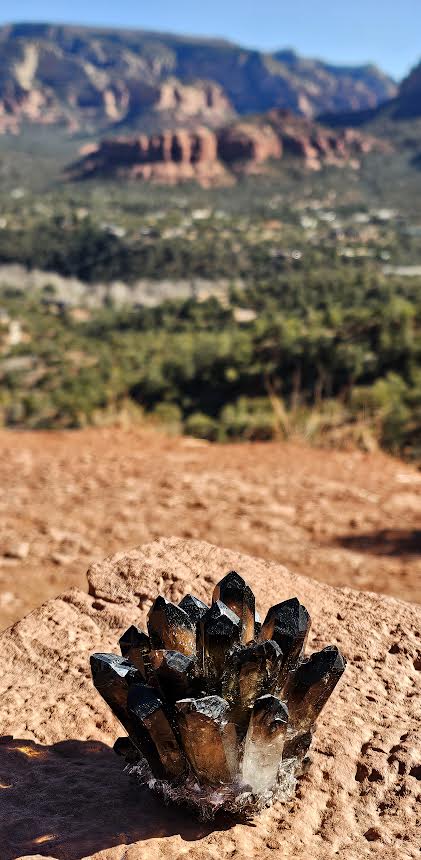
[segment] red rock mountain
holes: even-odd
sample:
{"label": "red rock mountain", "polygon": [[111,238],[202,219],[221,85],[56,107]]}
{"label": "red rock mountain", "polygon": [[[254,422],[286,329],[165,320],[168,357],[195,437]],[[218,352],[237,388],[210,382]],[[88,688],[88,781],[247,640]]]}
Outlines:
{"label": "red rock mountain", "polygon": [[144,135],[108,138],[84,151],[81,159],[67,169],[67,176],[72,179],[83,179],[98,175],[104,176],[117,175],[169,184],[174,184],[187,180],[195,180],[204,186],[232,183],[239,176],[246,173],[262,172],[267,162],[280,159],[285,155],[295,157],[307,168],[318,170],[324,164],[340,166],[344,164],[359,165],[359,158],[373,150],[388,151],[388,146],[375,138],[351,129],[336,132],[324,128],[309,119],[297,117],[284,110],[273,110],[264,115],[235,122],[214,131],[204,127],[192,129],[174,129],[150,136]]}
{"label": "red rock mountain", "polygon": [[93,133],[121,124],[128,128],[147,131],[162,130],[165,126],[189,124],[190,120],[217,127],[234,114],[266,111],[274,107],[287,108],[300,115],[313,117],[323,112],[359,110],[374,107],[395,95],[396,89],[394,82],[374,66],[338,67],[313,60],[303,59],[290,50],[266,55],[222,40],[197,39],[158,33],[22,23],[0,27],[0,132],[18,132],[24,124],[59,125],[71,130]]}
{"label": "red rock mountain", "polygon": [[[319,120],[334,128],[349,126],[364,128],[398,143],[403,148],[416,148],[419,144],[419,128],[415,121],[421,119],[421,62],[419,62],[401,83],[396,93],[395,97],[375,107],[356,111],[328,112],[319,116]],[[401,129],[408,120],[408,124],[402,135]]]}

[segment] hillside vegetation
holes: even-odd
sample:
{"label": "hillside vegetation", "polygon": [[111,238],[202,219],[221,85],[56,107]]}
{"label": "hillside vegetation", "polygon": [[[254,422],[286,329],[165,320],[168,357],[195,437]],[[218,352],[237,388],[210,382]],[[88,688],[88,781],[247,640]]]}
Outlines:
{"label": "hillside vegetation", "polygon": [[[0,156],[7,179],[0,195],[2,210],[0,225],[0,405],[1,420],[6,426],[36,428],[73,427],[115,421],[122,413],[133,421],[162,421],[173,429],[211,440],[291,438],[297,436],[322,445],[374,447],[378,445],[419,461],[421,448],[420,295],[421,176],[402,155],[370,156],[358,172],[345,167],[308,173],[285,161],[265,177],[249,177],[233,189],[204,190],[188,185],[172,190],[125,183],[58,184],[60,154],[49,174],[44,157],[32,156],[31,170],[21,142],[21,151]],[[35,287],[26,274],[12,271],[16,263],[38,272]]]}

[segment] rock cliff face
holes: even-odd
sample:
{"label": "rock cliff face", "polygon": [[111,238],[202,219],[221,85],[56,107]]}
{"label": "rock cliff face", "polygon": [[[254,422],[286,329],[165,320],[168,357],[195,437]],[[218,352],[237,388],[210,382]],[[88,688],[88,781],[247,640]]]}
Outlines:
{"label": "rock cliff face", "polygon": [[416,118],[421,116],[421,63],[419,63],[403,81],[399,89],[397,98],[393,105],[393,117],[397,119],[407,119]]}
{"label": "rock cliff face", "polygon": [[251,123],[242,122],[227,127],[220,130],[217,135],[218,140],[217,147],[218,156],[225,164],[230,165],[247,162],[258,165],[270,158],[279,159],[282,155],[282,138],[269,123],[264,123],[257,126]]}
{"label": "rock cliff face", "polygon": [[70,132],[81,130],[87,131],[135,122],[137,117],[141,117],[146,125],[159,127],[168,122],[174,124],[200,120],[211,126],[219,124],[235,114],[221,87],[212,82],[197,81],[193,84],[185,85],[173,78],[166,80],[162,85],[150,86],[124,81],[96,86],[92,89],[86,102],[77,88],[70,72],[68,86],[59,101],[53,88],[36,85],[28,89],[23,88],[15,80],[2,94],[0,84],[0,132],[18,134],[25,123],[47,126],[63,126]]}
{"label": "rock cliff face", "polygon": [[324,164],[358,166],[360,157],[374,150],[387,151],[388,146],[374,138],[349,129],[336,133],[320,126],[310,120],[297,117],[283,110],[275,110],[253,120],[234,123],[215,131],[202,127],[192,130],[178,129],[151,136],[121,137],[106,139],[89,149],[80,160],[68,168],[67,176],[72,179],[82,179],[97,175],[119,175],[170,184],[193,179],[204,185],[229,184],[243,174],[263,171],[267,162],[281,159],[284,155],[295,157],[307,168],[317,170]]}
{"label": "rock cliff face", "polygon": [[[402,149],[413,149],[419,146],[419,129],[416,122],[421,116],[421,61],[411,71],[401,83],[394,98],[374,108],[360,110],[352,112],[348,111],[322,114],[318,119],[333,128],[338,128],[346,126],[359,127],[368,131],[372,129],[374,134],[380,134],[384,139],[395,140]],[[401,130],[407,121],[407,133],[402,134]],[[412,127],[411,132],[411,120],[413,120]]]}
{"label": "rock cliff face", "polygon": [[[336,589],[289,572],[285,567],[193,540],[165,539],[94,564],[88,573],[89,595],[75,587],[28,615],[1,635],[0,715],[3,734],[0,744],[0,839],[2,860],[41,856],[72,860],[180,860],[189,849],[195,860],[241,858],[311,860],[376,858],[410,860],[420,857],[417,812],[421,771],[420,672],[421,664],[419,607],[394,599],[347,589]],[[253,584],[259,612],[272,603],[296,596],[309,608],[312,619],[308,650],[319,650],[326,641],[335,641],[348,659],[347,671],[319,719],[311,750],[311,763],[291,804],[277,804],[252,821],[234,820],[209,825],[165,806],[144,790],[134,790],[111,746],[122,729],[94,689],[89,674],[89,654],[114,650],[116,640],[131,623],[142,626],[157,591],[176,602],[190,590],[203,600],[223,574],[233,568]]]}
{"label": "rock cliff face", "polygon": [[268,56],[221,40],[200,40],[139,31],[124,31],[41,24],[17,24],[0,27],[0,132],[18,132],[25,122],[46,125],[62,125],[71,131],[82,130],[90,133],[122,123],[135,129],[156,130],[166,125],[183,124],[189,117],[212,126],[219,125],[235,113],[267,110],[273,107],[288,108],[301,115],[314,116],[322,112],[358,110],[375,107],[395,94],[396,88],[393,81],[373,66],[355,67],[333,67],[318,61],[302,59],[289,50]]}
{"label": "rock cliff face", "polygon": [[95,175],[107,176],[119,175],[171,185],[182,181],[195,180],[204,186],[229,183],[230,175],[218,157],[218,138],[214,132],[204,127],[200,127],[193,131],[185,129],[166,131],[152,136],[120,137],[104,140],[94,147],[78,162],[69,168],[68,177],[74,179],[89,178]]}

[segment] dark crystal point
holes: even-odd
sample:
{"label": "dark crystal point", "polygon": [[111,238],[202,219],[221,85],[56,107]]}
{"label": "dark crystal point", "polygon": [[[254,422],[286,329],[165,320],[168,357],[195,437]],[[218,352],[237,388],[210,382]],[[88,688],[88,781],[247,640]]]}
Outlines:
{"label": "dark crystal point", "polygon": [[129,764],[134,764],[138,762],[140,758],[140,753],[129,737],[125,736],[117,738],[114,744],[113,749],[116,754],[124,759]]}
{"label": "dark crystal point", "polygon": [[251,786],[253,793],[263,793],[271,789],[276,781],[279,767],[281,761],[288,723],[288,710],[285,704],[276,697],[271,695],[265,695],[256,700],[253,708],[245,741],[242,771],[243,781]]}
{"label": "dark crystal point", "polygon": [[344,671],[346,662],[336,646],[329,646],[313,654],[299,665],[288,684],[288,704],[291,723],[296,731],[305,732],[311,728]]}
{"label": "dark crystal point", "polygon": [[150,652],[151,664],[160,689],[161,689],[164,696],[169,702],[174,702],[178,699],[185,698],[193,693],[193,679],[195,664],[195,659],[176,651],[166,650],[154,650]]}
{"label": "dark crystal point", "polygon": [[260,635],[261,639],[272,639],[280,645],[284,656],[284,666],[288,669],[294,668],[304,650],[311,622],[310,616],[304,606],[300,604],[297,598],[293,598],[270,608],[263,623]]}
{"label": "dark crystal point", "polygon": [[174,650],[189,656],[194,656],[196,652],[196,626],[185,611],[175,604],[168,601],[160,595],[154,602],[148,614],[148,629],[152,649],[159,649]]}
{"label": "dark crystal point", "polygon": [[113,654],[98,653],[91,655],[90,661],[93,683],[98,691],[127,731],[131,734],[132,726],[132,721],[127,709],[127,702],[129,687],[133,684],[143,680],[138,670],[124,658]]}
{"label": "dark crystal point", "polygon": [[283,750],[283,759],[296,758],[303,758],[306,754],[312,742],[313,730],[309,729],[307,732],[295,734],[286,738]]}
{"label": "dark crystal point", "polygon": [[238,616],[220,601],[216,601],[202,617],[198,625],[198,659],[204,675],[207,679],[220,679],[223,671],[227,656],[235,645],[239,644],[241,636],[241,622]]}
{"label": "dark crystal point", "polygon": [[135,684],[130,689],[128,696],[127,707],[134,726],[131,737],[136,745],[148,761],[152,771],[157,778],[174,778],[182,775],[186,768],[186,762],[166,713],[162,702],[158,697],[155,690],[143,684]]}
{"label": "dark crystal point", "polygon": [[240,618],[242,625],[241,642],[246,643],[252,641],[255,636],[255,598],[253,592],[240,575],[234,571],[231,571],[216,585],[213,594],[213,602],[221,601],[227,606]]}
{"label": "dark crystal point", "polygon": [[121,637],[119,641],[120,648],[122,655],[141,671],[146,680],[150,673],[148,666],[148,656],[150,649],[150,641],[148,636],[133,624]]}
{"label": "dark crystal point", "polygon": [[238,750],[236,730],[234,724],[229,721],[229,704],[218,696],[209,696],[199,699],[185,699],[177,702],[176,707],[179,727],[184,749],[191,765],[199,780],[213,784],[228,783],[234,779],[238,769]]}
{"label": "dark crystal point", "polygon": [[251,709],[256,699],[268,693],[276,692],[282,671],[282,652],[280,646],[271,640],[266,640],[234,651],[227,661],[222,680],[222,694],[232,705],[232,719],[240,729],[245,728],[248,722]]}
{"label": "dark crystal point", "polygon": [[196,624],[208,609],[207,605],[194,595],[188,594],[179,602],[179,607],[185,611],[193,623]]}

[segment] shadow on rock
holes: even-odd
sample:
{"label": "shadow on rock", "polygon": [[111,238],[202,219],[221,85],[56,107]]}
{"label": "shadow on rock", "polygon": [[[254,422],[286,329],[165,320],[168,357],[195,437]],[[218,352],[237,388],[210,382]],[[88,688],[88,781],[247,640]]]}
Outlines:
{"label": "shadow on rock", "polygon": [[146,790],[132,785],[123,771],[122,764],[111,749],[101,742],[68,740],[46,746],[5,736],[0,739],[0,832],[1,860],[14,860],[19,857],[37,854],[62,860],[77,860],[104,849],[148,839],[178,835],[185,841],[197,840],[216,830],[227,830],[233,823],[226,819],[218,819],[211,823],[201,823],[187,813],[163,805]]}
{"label": "shadow on rock", "polygon": [[336,543],[347,549],[360,552],[368,552],[374,555],[393,556],[398,556],[421,555],[421,530],[397,530],[383,530],[371,533],[355,535],[345,535],[341,536],[337,539]]}

